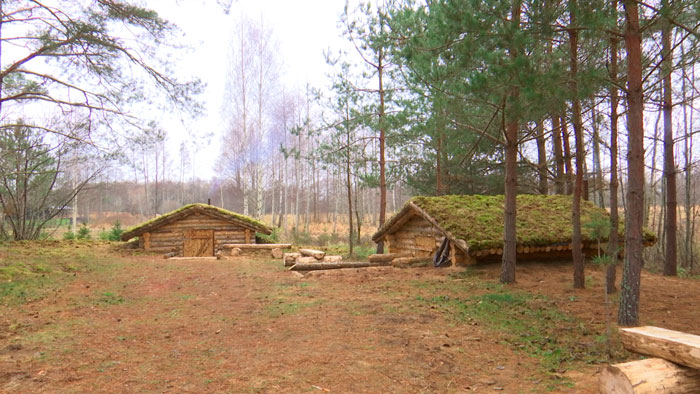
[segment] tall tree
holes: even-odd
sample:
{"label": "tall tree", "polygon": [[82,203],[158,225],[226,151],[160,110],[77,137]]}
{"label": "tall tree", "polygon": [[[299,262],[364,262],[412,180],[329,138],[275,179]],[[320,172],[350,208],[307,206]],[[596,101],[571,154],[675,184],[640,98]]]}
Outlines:
{"label": "tall tree", "polygon": [[634,326],[639,324],[639,300],[643,259],[644,173],[644,129],[643,116],[644,110],[642,76],[642,37],[639,20],[638,3],[634,0],[623,0],[625,12],[625,23],[624,38],[627,55],[627,89],[626,93],[627,103],[628,157],[628,181],[625,235],[625,259],[618,316],[618,324],[626,326]]}
{"label": "tall tree", "polygon": [[[610,60],[609,77],[611,81],[609,84],[610,106],[610,232],[606,252],[613,260],[612,264],[608,264],[606,270],[606,291],[609,295],[615,292],[616,274],[619,251],[619,242],[618,238],[619,230],[618,196],[618,127],[619,117],[618,113],[619,95],[617,86],[619,77],[618,72],[618,44],[619,40],[616,35],[611,34],[609,40],[609,52]],[[612,14],[617,26],[617,16],[618,0],[612,0]]]}
{"label": "tall tree", "polygon": [[672,25],[668,18],[670,12],[668,0],[662,0],[662,11],[663,15],[661,19],[662,29],[662,54],[661,73],[663,89],[663,114],[664,136],[664,173],[666,197],[665,236],[666,241],[663,274],[669,276],[675,276],[677,272],[677,198],[676,173],[674,153],[673,118],[672,114],[673,106],[673,88],[672,83],[673,61],[672,37],[673,33]]}
{"label": "tall tree", "polygon": [[[358,87],[358,91],[376,95],[377,101],[373,100],[368,110],[370,116],[366,118],[369,122],[369,126],[377,129],[377,137],[379,148],[378,156],[379,176],[379,214],[378,227],[382,226],[386,220],[387,200],[387,184],[386,153],[387,131],[389,124],[387,113],[387,102],[390,98],[390,90],[387,86],[387,77],[394,65],[390,60],[389,53],[390,39],[388,35],[388,28],[384,11],[380,6],[373,6],[368,2],[360,5],[356,11],[360,16],[353,16],[346,2],[343,17],[346,35],[350,40],[363,62],[371,71],[368,76],[377,82],[376,88]],[[383,253],[384,243],[380,241],[377,245],[377,253]]]}
{"label": "tall tree", "polygon": [[584,259],[582,247],[581,220],[581,202],[583,182],[583,164],[585,159],[581,113],[581,106],[579,97],[578,72],[578,36],[577,13],[579,12],[576,0],[571,0],[568,2],[569,12],[569,26],[568,31],[570,51],[570,88],[572,96],[572,122],[574,130],[575,143],[576,147],[575,158],[576,168],[572,208],[572,250],[574,270],[573,281],[574,288],[585,288],[584,263]]}

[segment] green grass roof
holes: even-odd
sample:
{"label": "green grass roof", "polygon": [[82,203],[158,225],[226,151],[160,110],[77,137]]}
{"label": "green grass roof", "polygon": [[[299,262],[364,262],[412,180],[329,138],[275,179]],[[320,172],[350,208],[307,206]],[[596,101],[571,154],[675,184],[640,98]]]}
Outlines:
{"label": "green grass roof", "polygon": [[205,213],[209,212],[219,217],[225,218],[229,218],[240,223],[248,225],[257,231],[266,234],[271,234],[271,229],[261,222],[253,218],[217,207],[200,203],[189,204],[172,211],[156,217],[126,230],[122,235],[122,240],[126,241],[151,229],[170,222],[170,219],[182,212],[189,210],[200,210]]}
{"label": "green grass roof", "polygon": [[[413,197],[406,205],[414,204],[435,220],[442,229],[452,234],[455,239],[465,240],[470,251],[474,251],[493,248],[501,248],[503,244],[503,214],[504,196],[462,195],[451,195],[438,197]],[[567,195],[517,195],[516,231],[519,245],[542,246],[572,242],[572,222],[571,217],[572,197]],[[581,201],[581,218],[583,241],[592,241],[591,230],[583,225],[594,220],[595,216],[609,218],[608,212],[588,201]],[[375,235],[381,234],[389,229],[395,222],[390,219]],[[656,236],[645,230],[645,240],[653,242]],[[620,235],[625,233],[621,222]]]}

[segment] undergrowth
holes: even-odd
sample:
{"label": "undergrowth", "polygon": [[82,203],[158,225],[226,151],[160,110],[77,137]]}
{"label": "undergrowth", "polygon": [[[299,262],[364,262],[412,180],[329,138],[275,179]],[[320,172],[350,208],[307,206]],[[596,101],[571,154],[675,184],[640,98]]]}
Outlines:
{"label": "undergrowth", "polygon": [[443,310],[447,310],[453,320],[461,324],[476,324],[501,337],[513,348],[539,360],[541,368],[553,377],[551,389],[558,385],[571,383],[559,375],[567,370],[575,367],[575,363],[600,363],[609,361],[604,336],[596,334],[590,326],[576,318],[560,312],[554,303],[545,296],[513,291],[498,286],[488,289],[487,293],[464,298],[446,295],[440,295],[427,298],[419,296],[418,301],[438,306]]}
{"label": "undergrowth", "polygon": [[74,278],[77,273],[102,269],[106,269],[109,264],[95,264],[94,244],[83,241],[23,241],[1,244],[0,249],[0,305],[20,305],[24,303],[41,299],[52,293]]}

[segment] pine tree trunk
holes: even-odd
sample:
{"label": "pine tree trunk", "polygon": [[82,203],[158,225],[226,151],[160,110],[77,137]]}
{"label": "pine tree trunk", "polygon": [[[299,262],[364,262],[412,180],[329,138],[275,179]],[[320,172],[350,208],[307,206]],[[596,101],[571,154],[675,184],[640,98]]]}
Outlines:
{"label": "pine tree trunk", "polygon": [[603,192],[603,178],[601,158],[600,136],[598,119],[597,114],[597,107],[594,101],[591,108],[592,114],[593,141],[594,167],[594,200],[597,205],[605,209],[605,204]]}
{"label": "pine tree trunk", "polygon": [[[514,114],[510,114],[505,126],[505,169],[504,224],[504,247],[502,259],[502,268],[500,278],[501,283],[514,283],[516,278],[515,272],[517,247],[516,224],[517,168],[518,142],[518,130],[519,126],[518,117]],[[512,23],[515,28],[519,29],[522,4],[520,0],[514,0],[513,3]],[[519,95],[519,90],[517,86],[513,86],[509,94],[511,100],[517,100]],[[514,60],[518,54],[517,48],[510,48],[510,57]]]}
{"label": "pine tree trunk", "polygon": [[[672,117],[672,46],[671,41],[672,27],[669,21],[664,18],[664,27],[662,31],[663,58],[662,63],[663,87],[664,145],[664,175],[666,182],[666,218],[665,222],[666,248],[663,274],[667,276],[677,276],[677,196]],[[667,7],[667,1],[662,1],[663,6]]]}
{"label": "pine tree trunk", "polygon": [[442,149],[443,137],[442,132],[439,132],[437,141],[436,156],[436,170],[435,174],[436,178],[436,196],[440,196],[443,195],[443,191],[444,187],[443,188],[442,171]]}
{"label": "pine tree trunk", "polygon": [[544,123],[541,119],[537,124],[537,137],[536,137],[538,156],[538,174],[539,178],[538,191],[540,194],[547,195],[548,193],[547,165],[546,150],[546,145],[544,129]]}
{"label": "pine tree trunk", "polygon": [[570,0],[569,5],[570,26],[574,27],[568,30],[570,49],[570,83],[569,87],[573,97],[572,108],[572,120],[573,124],[576,148],[576,169],[572,208],[572,252],[574,269],[573,282],[573,288],[585,288],[584,263],[584,259],[582,247],[581,220],[581,210],[580,212],[583,181],[583,175],[584,147],[581,114],[581,105],[578,96],[578,84],[577,80],[578,62],[578,32],[576,29],[576,0]]}
{"label": "pine tree trunk", "polygon": [[643,225],[644,190],[644,140],[642,67],[641,33],[639,25],[638,6],[636,0],[624,0],[626,23],[624,34],[627,54],[627,96],[628,110],[627,119],[628,141],[628,168],[627,217],[625,229],[625,259],[618,317],[618,324],[625,326],[634,326],[639,324],[639,297],[640,293],[643,243],[642,231]]}
{"label": "pine tree trunk", "polygon": [[[619,242],[618,238],[619,226],[618,199],[618,178],[617,173],[618,162],[617,158],[618,154],[618,107],[619,101],[618,90],[615,84],[610,84],[610,149],[610,233],[606,253],[613,261],[607,265],[606,272],[606,291],[608,295],[616,292],[616,269],[619,251]],[[616,82],[618,78],[618,42],[616,37],[611,37],[610,42],[610,72],[611,80]],[[613,8],[617,10],[617,1],[613,1]]]}
{"label": "pine tree trunk", "polygon": [[566,173],[565,179],[566,189],[566,194],[573,194],[573,179],[572,158],[568,128],[567,127],[566,119],[563,115],[561,118],[561,122],[562,140],[564,152],[564,161]]}
{"label": "pine tree trunk", "polygon": [[[379,221],[378,226],[380,227],[385,223],[386,219],[387,194],[386,173],[385,146],[386,142],[385,105],[385,93],[383,85],[383,73],[384,69],[383,58],[383,50],[380,46],[378,60],[378,76],[380,103],[379,110],[379,155],[380,177],[380,193],[379,216]],[[384,250],[384,244],[381,240],[377,245],[377,254],[382,254]]]}
{"label": "pine tree trunk", "polygon": [[346,183],[348,207],[348,233],[349,255],[352,256],[353,252],[354,233],[353,222],[352,188],[351,175],[351,139],[349,125],[350,115],[348,106],[346,104],[346,120],[345,118],[346,126],[346,160],[345,164],[346,176]]}
{"label": "pine tree trunk", "polygon": [[565,194],[565,180],[564,161],[562,149],[562,133],[561,124],[559,116],[551,116],[552,126],[552,141],[555,159],[555,194]]}

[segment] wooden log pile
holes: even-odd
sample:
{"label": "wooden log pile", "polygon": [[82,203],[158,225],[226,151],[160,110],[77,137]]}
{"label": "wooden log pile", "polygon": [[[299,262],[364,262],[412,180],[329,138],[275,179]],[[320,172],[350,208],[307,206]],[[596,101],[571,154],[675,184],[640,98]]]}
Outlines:
{"label": "wooden log pile", "polygon": [[700,393],[700,336],[685,333],[651,326],[620,329],[621,338],[623,345],[627,350],[653,357],[646,359],[606,366],[599,379],[599,388],[601,393],[631,393],[635,394],[668,393]]}
{"label": "wooden log pile", "polygon": [[294,271],[302,271],[326,269],[353,268],[349,265],[356,263],[346,263],[342,262],[342,256],[336,255],[328,255],[323,251],[311,249],[300,249],[299,252],[287,253],[283,254],[282,259],[285,266]]}
{"label": "wooden log pile", "polygon": [[[555,252],[563,252],[573,250],[573,245],[569,243],[567,244],[555,244],[543,246],[522,245],[518,245],[516,249],[518,254],[550,253]],[[469,252],[470,256],[475,257],[481,257],[497,255],[503,255],[503,248],[491,248]],[[596,249],[595,245],[590,243],[582,243],[582,249]]]}
{"label": "wooden log pile", "polygon": [[229,243],[220,245],[217,255],[223,258],[230,256],[231,257],[250,254],[269,254],[276,259],[283,258],[284,254],[283,250],[291,248],[291,244],[244,244],[246,243],[236,244]]}

